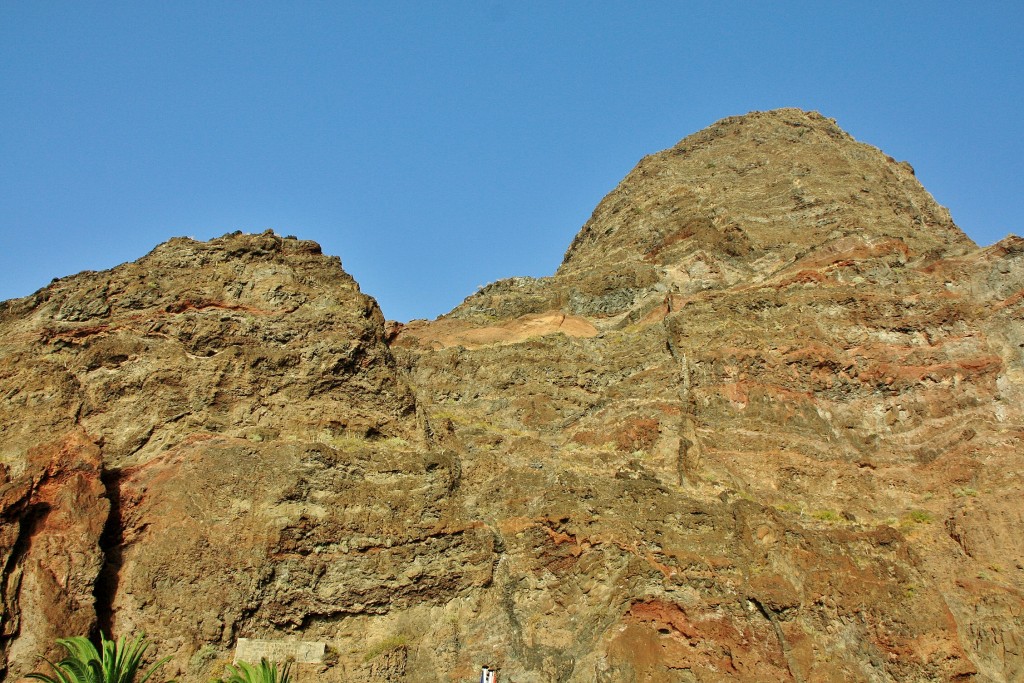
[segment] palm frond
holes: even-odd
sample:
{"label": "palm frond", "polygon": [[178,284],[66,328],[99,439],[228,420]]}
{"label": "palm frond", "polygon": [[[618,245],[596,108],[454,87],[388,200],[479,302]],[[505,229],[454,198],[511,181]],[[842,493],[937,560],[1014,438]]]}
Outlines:
{"label": "palm frond", "polygon": [[213,679],[210,683],[290,683],[290,676],[291,662],[285,663],[279,672],[277,663],[271,663],[264,657],[258,667],[246,662],[239,662],[235,665],[227,665],[227,678]]}
{"label": "palm frond", "polygon": [[53,676],[40,672],[34,672],[27,674],[26,678],[42,681],[45,683],[79,683],[73,679],[69,678],[65,672],[49,659],[40,658],[53,669]]}
{"label": "palm frond", "polygon": [[136,681],[142,661],[150,643],[141,634],[129,642],[123,637],[115,641],[100,633],[100,651],[86,638],[80,636],[58,639],[57,643],[66,650],[67,655],[56,664],[44,659],[53,670],[52,674],[33,672],[26,677],[46,683],[144,683],[170,658],[166,657],[158,661],[147,670],[141,680]]}

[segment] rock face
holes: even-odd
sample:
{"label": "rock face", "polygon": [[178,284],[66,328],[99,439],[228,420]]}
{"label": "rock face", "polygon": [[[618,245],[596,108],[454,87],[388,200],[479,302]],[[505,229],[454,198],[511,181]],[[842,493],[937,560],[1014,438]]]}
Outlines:
{"label": "rock face", "polygon": [[[325,619],[346,611],[334,592],[318,596],[318,583],[335,571],[366,574],[351,602],[369,609],[397,597],[402,576],[373,571],[383,557],[415,556],[417,547],[436,547],[446,567],[425,563],[421,572],[441,576],[434,593],[485,580],[490,571],[488,556],[475,557],[493,541],[461,518],[446,496],[457,461],[427,452],[410,389],[383,340],[384,320],[377,306],[314,242],[237,234],[206,243],[173,239],[137,262],[102,273],[86,273],[55,283],[31,297],[6,303],[0,317],[4,401],[0,403],[1,547],[4,556],[2,642],[10,679],[30,670],[58,634],[143,630],[167,649],[208,664],[251,621],[309,626],[318,610]],[[393,549],[347,567],[309,546],[324,533],[354,553],[388,543]],[[401,590],[426,591],[426,583]]]}
{"label": "rock face", "polygon": [[597,207],[552,278],[516,278],[492,284],[437,321],[386,325],[375,304],[313,243],[264,235],[231,235],[206,243],[174,239],[134,264],[60,280],[31,297],[6,303],[0,316],[1,597],[0,647],[9,681],[26,673],[57,636],[97,629],[148,633],[184,682],[220,673],[238,638],[325,642],[325,662],[299,666],[299,681],[469,681],[488,663],[507,681],[1010,681],[1024,679],[1024,505],[1020,503],[1024,460],[1024,240],[1014,237],[978,250],[916,181],[912,169],[853,139],[819,114],[779,109],[725,120],[644,161]]}

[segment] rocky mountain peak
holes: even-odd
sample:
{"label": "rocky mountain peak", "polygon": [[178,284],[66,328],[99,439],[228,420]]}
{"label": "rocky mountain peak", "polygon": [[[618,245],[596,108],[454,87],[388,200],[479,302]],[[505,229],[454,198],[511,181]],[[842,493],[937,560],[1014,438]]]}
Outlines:
{"label": "rocky mountain peak", "polygon": [[880,249],[901,253],[904,260],[927,259],[963,253],[974,245],[918,182],[910,164],[898,162],[872,146],[856,141],[830,118],[797,109],[782,109],[726,118],[688,137],[670,149],[647,157],[602,201],[569,247],[558,273],[576,272],[630,261],[684,269],[699,260],[709,269],[734,270],[747,279],[766,275],[816,250],[876,252]]}
{"label": "rocky mountain peak", "polygon": [[[119,466],[144,462],[196,432],[246,437],[308,439],[345,433],[408,437],[415,429],[410,391],[398,378],[383,339],[383,316],[375,300],[363,294],[336,257],[323,255],[317,242],[280,237],[269,231],[259,234],[234,233],[206,242],[174,237],[137,261],[102,272],[87,272],[57,280],[29,297],[4,303],[0,310],[0,347],[6,359],[4,381],[19,388],[0,407],[0,425],[5,436],[0,449],[0,463],[17,472],[24,466],[24,455],[37,439],[41,420],[56,434],[82,427],[103,443],[106,461]],[[33,420],[21,417],[28,409]]]}

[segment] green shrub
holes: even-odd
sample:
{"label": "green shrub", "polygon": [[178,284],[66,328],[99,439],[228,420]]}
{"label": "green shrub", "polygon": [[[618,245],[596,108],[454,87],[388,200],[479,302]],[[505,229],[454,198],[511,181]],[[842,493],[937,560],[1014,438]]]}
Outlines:
{"label": "green shrub", "polygon": [[837,522],[841,520],[840,515],[835,511],[828,509],[816,510],[812,515],[817,520],[829,522]]}
{"label": "green shrub", "polygon": [[77,636],[57,640],[58,644],[66,650],[68,656],[56,663],[45,660],[53,670],[53,675],[39,672],[31,673],[26,677],[48,683],[145,683],[170,657],[159,660],[138,679],[143,659],[149,644],[143,636],[139,635],[131,641],[126,641],[124,637],[115,642],[100,633],[101,647],[99,652],[86,637]]}
{"label": "green shrub", "polygon": [[211,679],[210,683],[289,683],[291,663],[285,663],[279,672],[277,663],[269,663],[266,658],[262,658],[258,667],[245,662],[238,662],[236,666],[228,665],[227,678]]}
{"label": "green shrub", "polygon": [[391,636],[376,644],[367,651],[364,656],[364,662],[368,662],[383,654],[391,652],[408,646],[410,641],[408,635],[402,633]]}
{"label": "green shrub", "polygon": [[907,524],[925,524],[930,523],[934,520],[932,514],[924,510],[912,510],[904,518]]}

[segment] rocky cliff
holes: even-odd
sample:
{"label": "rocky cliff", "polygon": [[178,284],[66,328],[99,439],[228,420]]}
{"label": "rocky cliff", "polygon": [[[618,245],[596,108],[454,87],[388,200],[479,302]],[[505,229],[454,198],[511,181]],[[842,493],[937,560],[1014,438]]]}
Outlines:
{"label": "rocky cliff", "polygon": [[1024,457],[1024,240],[1014,237],[979,250],[916,181],[911,167],[855,140],[819,114],[779,109],[724,120],[643,161],[602,201],[551,278],[515,278],[490,285],[438,320],[386,325],[375,303],[314,243],[274,236],[234,234],[206,243],[174,239],[133,264],[64,279],[0,309],[0,611],[0,646],[7,680],[18,680],[61,634],[146,631],[184,682],[217,675],[241,638],[326,643],[323,662],[299,666],[300,681],[470,681],[489,663],[508,681],[1010,681],[1024,678],[1024,548],[1020,491]]}

